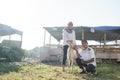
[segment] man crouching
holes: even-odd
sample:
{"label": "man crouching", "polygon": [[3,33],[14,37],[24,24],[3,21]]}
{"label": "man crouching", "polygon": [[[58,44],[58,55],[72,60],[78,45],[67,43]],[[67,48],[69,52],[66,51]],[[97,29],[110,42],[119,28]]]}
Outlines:
{"label": "man crouching", "polygon": [[79,72],[81,73],[79,74],[90,73],[94,74],[96,70],[95,71],[96,65],[96,60],[94,50],[92,48],[88,47],[88,43],[87,40],[83,40],[81,41],[82,43],[83,48],[81,53],[79,53],[79,50],[78,53],[80,54],[77,59],[76,60],[77,63],[80,69],[81,67],[82,71],[83,72]]}

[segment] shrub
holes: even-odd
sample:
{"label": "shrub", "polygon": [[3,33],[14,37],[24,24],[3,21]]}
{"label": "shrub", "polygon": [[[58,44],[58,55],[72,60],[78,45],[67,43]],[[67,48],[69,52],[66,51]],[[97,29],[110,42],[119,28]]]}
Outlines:
{"label": "shrub", "polygon": [[1,46],[0,49],[0,57],[5,58],[9,61],[21,61],[24,56],[24,50],[22,49],[17,48],[13,48],[5,46]]}

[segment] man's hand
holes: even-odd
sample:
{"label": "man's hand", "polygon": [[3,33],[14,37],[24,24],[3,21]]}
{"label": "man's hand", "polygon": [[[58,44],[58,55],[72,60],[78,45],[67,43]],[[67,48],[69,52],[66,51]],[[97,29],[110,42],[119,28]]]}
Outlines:
{"label": "man's hand", "polygon": [[87,62],[82,60],[81,63],[83,64],[87,64],[85,63]]}
{"label": "man's hand", "polygon": [[82,64],[86,64],[94,61],[94,58],[92,58],[89,60],[83,61],[85,60],[81,61]]}
{"label": "man's hand", "polygon": [[78,53],[77,52],[77,57],[80,58],[82,56]]}

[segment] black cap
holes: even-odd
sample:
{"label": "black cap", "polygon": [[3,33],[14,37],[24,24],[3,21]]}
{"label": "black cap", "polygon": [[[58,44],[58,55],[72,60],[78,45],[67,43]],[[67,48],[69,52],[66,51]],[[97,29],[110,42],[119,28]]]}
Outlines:
{"label": "black cap", "polygon": [[83,40],[80,42],[84,43],[88,43],[87,40]]}

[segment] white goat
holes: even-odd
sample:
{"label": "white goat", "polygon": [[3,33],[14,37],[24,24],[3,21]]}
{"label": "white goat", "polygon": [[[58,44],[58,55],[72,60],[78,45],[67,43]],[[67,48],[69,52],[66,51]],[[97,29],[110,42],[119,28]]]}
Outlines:
{"label": "white goat", "polygon": [[71,41],[69,44],[69,47],[67,51],[67,58],[69,70],[70,70],[71,67],[72,69],[73,72],[73,64],[76,58],[77,58],[77,54],[75,49],[73,48],[75,48],[75,44]]}

